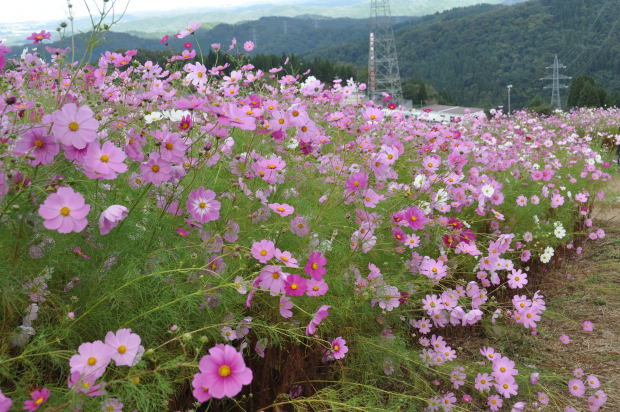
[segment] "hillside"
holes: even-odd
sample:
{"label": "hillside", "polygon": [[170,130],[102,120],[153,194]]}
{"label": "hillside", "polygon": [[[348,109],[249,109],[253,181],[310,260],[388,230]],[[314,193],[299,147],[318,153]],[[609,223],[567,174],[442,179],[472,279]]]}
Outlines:
{"label": "hillside", "polygon": [[[548,92],[542,90],[543,83],[537,79],[550,74],[544,69],[553,62],[554,53],[569,67],[563,73],[571,76],[589,72],[604,89],[620,90],[620,15],[617,11],[617,3],[613,0],[531,0],[511,7],[494,7],[482,12],[451,18],[445,18],[416,25],[402,24],[396,25],[395,32],[402,76],[424,78],[440,90],[446,90],[462,104],[490,107],[502,103],[505,98],[505,85],[513,84],[512,96],[515,106],[521,106],[538,93],[546,97]],[[367,58],[367,45],[363,43],[342,43],[309,52],[309,56],[316,55],[363,65]]]}
{"label": "hillside", "polygon": [[[590,74],[602,88],[620,91],[620,33],[620,17],[613,0],[532,0],[511,6],[486,4],[457,9],[421,17],[394,17],[394,27],[399,55],[401,73],[404,79],[411,78],[424,79],[440,92],[447,93],[462,105],[491,107],[505,103],[505,85],[512,84],[513,107],[521,107],[538,94],[546,98],[551,93],[542,88],[544,84],[539,79],[549,74],[544,68],[551,64],[555,53],[568,68],[563,74],[574,76],[584,73]],[[291,17],[263,17],[258,20],[234,24],[220,24],[208,30],[200,30],[192,41],[199,40],[203,46],[216,42],[226,45],[233,36],[240,41],[255,40],[256,52],[267,54],[295,54],[310,60],[320,57],[335,61],[352,63],[363,68],[367,65],[367,43],[368,19],[326,18],[314,16]],[[139,37],[123,33],[107,33],[106,41],[95,50],[95,57],[105,50],[136,48],[155,50],[165,49],[158,40]],[[180,40],[171,39],[170,49],[178,50],[182,47]]]}

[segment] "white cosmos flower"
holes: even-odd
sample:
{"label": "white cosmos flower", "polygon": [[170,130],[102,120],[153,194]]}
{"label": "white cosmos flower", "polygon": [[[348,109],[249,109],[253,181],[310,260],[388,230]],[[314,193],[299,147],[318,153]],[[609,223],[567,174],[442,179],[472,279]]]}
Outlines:
{"label": "white cosmos flower", "polygon": [[562,239],[566,234],[566,230],[561,226],[559,226],[554,229],[554,234],[557,238]]}
{"label": "white cosmos flower", "polygon": [[161,120],[162,116],[162,113],[160,112],[152,112],[152,113],[145,115],[144,118],[146,123],[149,124],[153,123],[153,122]]}
{"label": "white cosmos flower", "polygon": [[425,175],[421,175],[421,174],[415,177],[413,184],[416,189],[420,189],[425,184],[427,179]]}
{"label": "white cosmos flower", "polygon": [[482,193],[485,197],[489,198],[493,196],[495,190],[493,186],[491,185],[483,185],[481,189]]}

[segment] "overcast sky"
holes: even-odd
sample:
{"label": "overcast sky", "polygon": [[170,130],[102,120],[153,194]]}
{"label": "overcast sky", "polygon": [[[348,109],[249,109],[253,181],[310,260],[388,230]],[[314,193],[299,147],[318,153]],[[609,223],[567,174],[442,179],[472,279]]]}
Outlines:
{"label": "overcast sky", "polygon": [[[26,21],[59,20],[66,18],[67,0],[0,0],[0,22],[6,23]],[[196,7],[229,7],[265,3],[290,3],[302,2],[298,0],[176,0],[129,0],[129,4],[128,13],[135,13],[145,11],[153,11],[189,8]],[[78,17],[87,16],[84,0],[72,0],[74,13]],[[127,4],[128,0],[116,0],[119,8],[124,8]],[[87,0],[91,6],[96,3],[101,5],[104,0]]]}

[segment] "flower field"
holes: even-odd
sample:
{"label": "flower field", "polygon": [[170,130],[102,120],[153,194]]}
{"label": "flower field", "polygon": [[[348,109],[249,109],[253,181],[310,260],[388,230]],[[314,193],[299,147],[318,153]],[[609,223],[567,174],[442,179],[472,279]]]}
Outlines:
{"label": "flower field", "polygon": [[[519,354],[503,350],[502,332],[526,340],[546,334],[570,347],[572,336],[538,327],[546,312],[545,277],[552,267],[606,236],[591,217],[594,202],[606,198],[606,184],[617,172],[610,149],[620,142],[619,109],[574,111],[544,118],[525,112],[441,124],[383,108],[389,104],[356,101],[366,85],[344,80],[324,84],[286,63],[265,73],[246,63],[244,52],[255,47],[247,41],[238,53],[234,42],[229,49],[234,66],[205,67],[195,49],[176,56],[164,67],[141,59],[135,51],[104,54],[95,65],[71,65],[66,50],[53,49],[50,63],[29,52],[13,63],[5,61],[6,48],[0,46],[0,303],[0,410],[92,411],[237,410],[380,410],[393,411],[534,410],[604,410],[607,396],[597,375],[576,368],[572,374],[519,363]],[[459,343],[475,339],[480,344],[474,357],[462,353]],[[584,317],[580,334],[596,334],[597,325]],[[176,36],[184,38],[199,28],[191,25]]]}

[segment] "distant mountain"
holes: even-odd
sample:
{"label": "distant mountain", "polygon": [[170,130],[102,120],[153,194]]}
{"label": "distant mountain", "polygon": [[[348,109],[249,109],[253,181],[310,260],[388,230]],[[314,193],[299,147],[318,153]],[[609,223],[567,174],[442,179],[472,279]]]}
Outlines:
{"label": "distant mountain", "polygon": [[[547,98],[551,91],[542,91],[543,83],[538,79],[552,73],[544,68],[551,65],[555,54],[568,66],[562,73],[574,76],[583,73],[589,73],[601,87],[612,90],[620,90],[620,17],[617,0],[530,0],[513,6],[481,7],[470,7],[440,14],[434,20],[426,17],[414,24],[404,23],[394,26],[402,77],[418,77],[429,82],[440,91],[446,91],[461,104],[490,107],[506,102],[506,84],[513,84],[512,95],[514,106],[524,106],[528,100],[537,95]],[[329,59],[365,65],[367,60],[367,42],[351,43],[335,43],[325,49],[317,48],[307,53],[305,57],[320,56]]]}
{"label": "distant mountain", "polygon": [[[257,20],[263,17],[277,16],[282,17],[313,16],[317,18],[367,18],[370,14],[370,0],[306,0],[289,3],[282,1],[272,3],[230,8],[213,7],[186,9],[181,8],[173,11],[153,11],[146,13],[125,15],[121,22],[113,27],[114,31],[133,34],[139,37],[151,38],[160,37],[164,34],[172,34],[185,27],[188,22],[196,20],[202,22],[204,27],[212,27],[220,23],[232,24]],[[481,4],[501,4],[504,0],[391,0],[392,16],[423,16],[459,7]],[[0,23],[0,39],[6,39],[10,45],[21,44],[24,38],[33,31],[44,29],[53,32],[60,22],[60,21],[32,22]],[[79,18],[74,21],[76,33],[90,30],[88,18]]]}
{"label": "distant mountain", "polygon": [[[574,76],[584,73],[590,74],[602,88],[620,91],[620,14],[616,9],[616,0],[529,0],[512,6],[483,4],[420,17],[394,18],[394,26],[402,78],[418,78],[429,83],[440,93],[447,94],[463,105],[491,107],[504,103],[507,84],[513,84],[512,95],[514,107],[524,106],[530,98],[540,95],[547,99],[550,92],[542,89],[544,84],[538,79],[550,74],[545,68],[551,64],[555,53],[568,68],[563,74]],[[188,40],[194,42],[199,41],[204,48],[217,41],[226,46],[234,36],[241,43],[246,40],[256,40],[256,53],[275,54],[296,54],[308,60],[319,57],[335,61],[352,63],[362,68],[367,66],[368,34],[368,19],[306,17],[265,17],[257,20],[235,24],[220,24],[208,30],[200,30]],[[106,42],[95,49],[95,58],[105,50],[136,48],[159,50],[165,49],[157,40],[112,32],[107,34]],[[179,51],[182,47],[181,40],[171,39],[169,49]],[[76,44],[81,47],[82,35]]]}

